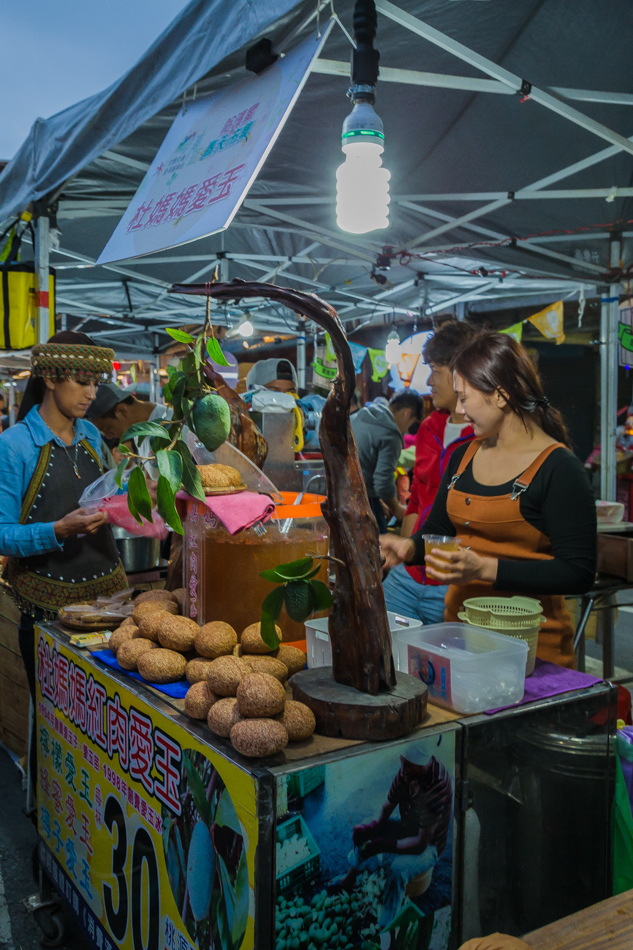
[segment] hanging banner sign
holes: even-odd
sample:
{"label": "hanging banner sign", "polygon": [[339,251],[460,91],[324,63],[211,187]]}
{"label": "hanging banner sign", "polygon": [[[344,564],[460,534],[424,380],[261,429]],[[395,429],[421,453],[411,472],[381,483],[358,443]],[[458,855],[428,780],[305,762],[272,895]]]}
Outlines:
{"label": "hanging banner sign", "polygon": [[527,318],[546,338],[554,340],[556,344],[560,344],[564,342],[565,336],[564,331],[563,308],[562,300],[551,305],[547,308]]}
{"label": "hanging banner sign", "polygon": [[39,778],[37,796],[41,862],[84,929],[93,947],[109,950],[210,950],[221,947],[247,950],[254,947],[254,886],[255,856],[258,843],[257,792],[253,779],[165,715],[161,714],[94,665],[62,646],[43,630],[37,630],[36,703]]}
{"label": "hanging banner sign", "polygon": [[310,37],[261,73],[185,106],[175,119],[144,179],[96,264],[101,264],[136,257],[173,247],[226,229],[230,224],[282,129],[329,34],[333,21],[319,35]]}
{"label": "hanging banner sign", "polygon": [[372,382],[379,382],[389,371],[389,363],[387,362],[384,350],[368,348],[368,351],[372,366]]}
{"label": "hanging banner sign", "polygon": [[500,331],[500,332],[508,335],[512,337],[520,344],[522,340],[522,336],[523,322],[519,322],[505,329]]}

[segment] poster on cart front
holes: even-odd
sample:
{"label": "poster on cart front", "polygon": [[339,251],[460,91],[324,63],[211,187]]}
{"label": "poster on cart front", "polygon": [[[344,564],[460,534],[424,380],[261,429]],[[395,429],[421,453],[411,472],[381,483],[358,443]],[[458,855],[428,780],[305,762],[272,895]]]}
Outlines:
{"label": "poster on cart front", "polygon": [[346,950],[449,950],[453,888],[453,826],[455,775],[455,732],[450,731],[370,748],[365,752],[277,777],[276,874],[275,914],[276,950],[287,950],[306,933],[308,947],[340,947]]}
{"label": "poster on cart front", "polygon": [[98,950],[251,950],[254,945],[254,866],[258,840],[257,789],[253,779],[103,672],[39,629],[37,639],[38,817],[42,865]]}

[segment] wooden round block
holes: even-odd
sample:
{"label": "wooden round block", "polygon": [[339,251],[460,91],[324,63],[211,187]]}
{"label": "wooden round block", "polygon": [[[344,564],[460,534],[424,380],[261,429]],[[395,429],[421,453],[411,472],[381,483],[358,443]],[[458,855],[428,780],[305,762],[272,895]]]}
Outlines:
{"label": "wooden round block", "polygon": [[350,739],[374,741],[393,739],[406,735],[419,725],[425,716],[428,696],[427,687],[418,679],[408,674],[397,672],[397,684],[393,689],[381,691],[376,695],[371,695],[334,681],[331,666],[299,671],[289,681],[294,699],[304,703],[312,709],[316,718],[316,732],[323,735]]}

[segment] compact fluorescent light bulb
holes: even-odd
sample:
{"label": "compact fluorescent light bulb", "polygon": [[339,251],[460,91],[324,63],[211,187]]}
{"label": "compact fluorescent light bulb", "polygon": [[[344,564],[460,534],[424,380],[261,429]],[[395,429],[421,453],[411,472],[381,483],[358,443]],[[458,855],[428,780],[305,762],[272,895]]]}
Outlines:
{"label": "compact fluorescent light bulb", "polygon": [[381,156],[384,149],[383,123],[367,101],[355,102],[352,112],[343,123],[342,147],[346,161],[337,169],[337,226],[350,233],[361,234],[388,227],[389,186],[390,172],[382,166]]}

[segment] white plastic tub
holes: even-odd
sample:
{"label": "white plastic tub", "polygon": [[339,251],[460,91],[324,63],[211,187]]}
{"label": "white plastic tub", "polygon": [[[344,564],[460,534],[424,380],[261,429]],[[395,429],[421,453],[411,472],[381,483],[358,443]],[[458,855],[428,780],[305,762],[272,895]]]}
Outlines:
{"label": "white plastic tub", "polygon": [[[307,649],[307,668],[312,668],[331,665],[332,655],[328,631],[328,617],[308,621],[305,625]],[[394,662],[397,666],[395,636],[400,631],[413,632],[422,629],[422,623],[418,619],[408,618],[396,613],[387,611],[389,626],[394,644]]]}
{"label": "white plastic tub", "polygon": [[399,670],[419,677],[429,687],[429,702],[465,713],[475,713],[517,703],[523,698],[528,647],[527,643],[488,629],[467,624],[447,622],[423,627],[415,631],[399,630],[396,635],[396,661]]}

